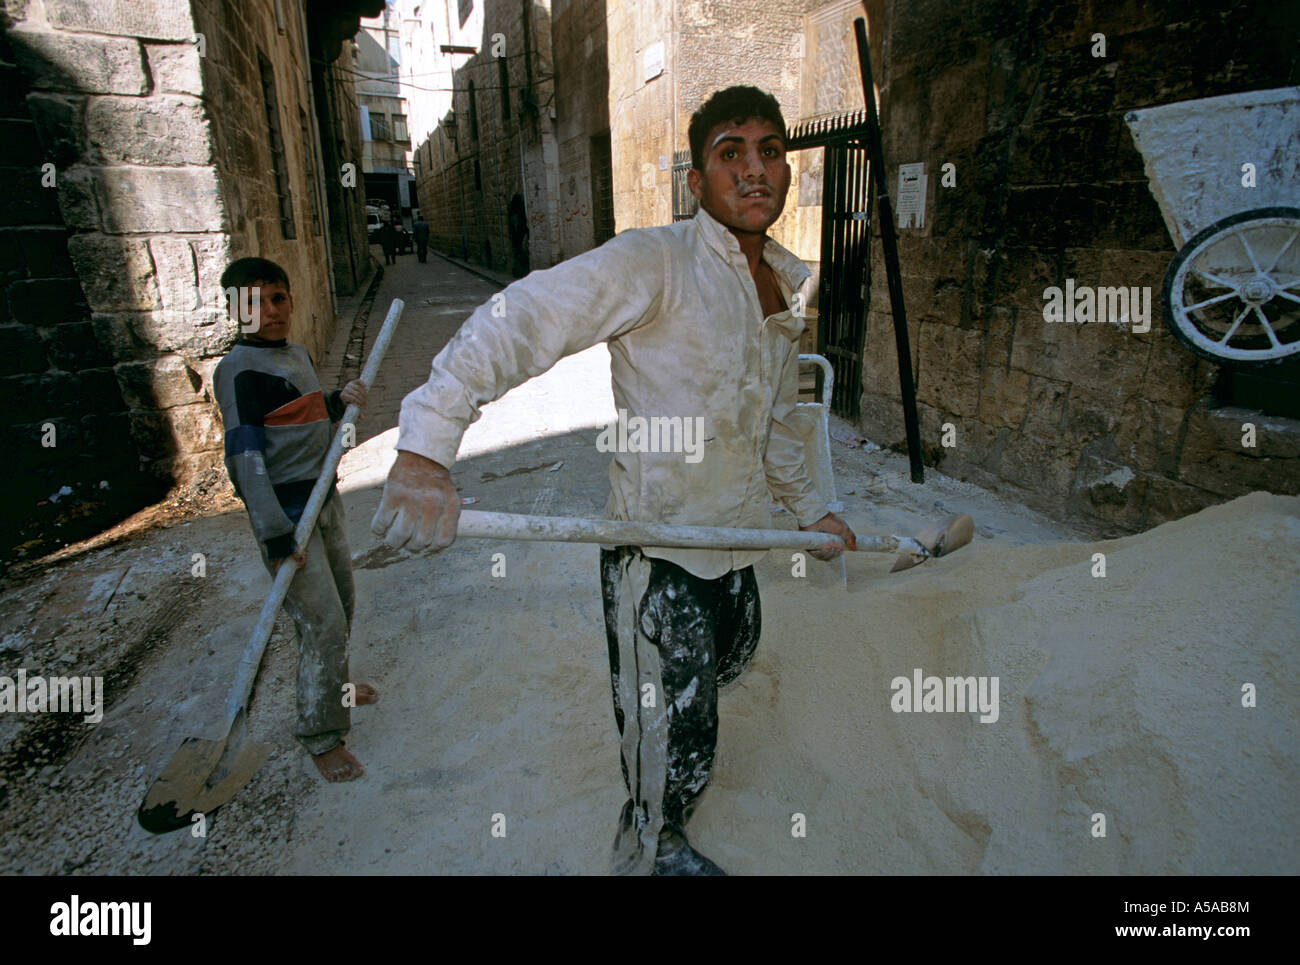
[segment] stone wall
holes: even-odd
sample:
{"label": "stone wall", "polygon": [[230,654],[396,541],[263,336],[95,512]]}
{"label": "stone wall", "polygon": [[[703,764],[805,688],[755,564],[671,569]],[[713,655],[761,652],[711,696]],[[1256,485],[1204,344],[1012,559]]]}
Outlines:
{"label": "stone wall", "polygon": [[[678,60],[681,50],[673,25],[674,0],[612,0],[608,5],[609,108],[611,123],[614,212],[618,230],[672,223],[672,158],[675,146],[675,89],[683,72]],[[646,62],[652,47],[661,50],[662,72],[647,79]]]}
{"label": "stone wall", "polygon": [[555,63],[561,66],[556,77],[556,137],[559,169],[558,232],[558,255],[562,258],[586,251],[607,239],[612,219],[612,186],[610,157],[593,151],[593,139],[610,138],[609,82],[605,2],[556,0],[552,4],[552,39]]}
{"label": "stone wall", "polygon": [[[1118,532],[1144,527],[1254,489],[1300,493],[1300,426],[1246,411],[1214,408],[1207,398],[1218,369],[1184,351],[1161,322],[1160,285],[1174,250],[1123,116],[1136,108],[1296,82],[1294,53],[1267,7],[1238,1],[1221,10],[1170,2],[984,2],[980,0],[913,0],[887,3],[872,27],[884,33],[882,104],[888,176],[895,187],[898,164],[925,162],[929,183],[925,228],[901,230],[900,251],[926,459],[942,471],[1008,489],[1031,505]],[[893,337],[883,263],[877,243],[865,351],[861,425],[868,437],[896,446],[903,438]],[[1149,333],[1110,324],[1053,324],[1044,321],[1044,290],[1070,278],[1078,285],[1148,287],[1152,293]],[[1244,421],[1257,424],[1257,446],[1242,447]],[[1227,171],[1222,191],[1240,191],[1239,172]],[[955,187],[940,184],[944,163],[954,164]],[[1104,55],[1094,55],[1097,33],[1105,35]]]}
{"label": "stone wall", "polygon": [[[162,440],[136,413],[140,382],[133,368],[118,376],[121,337],[101,310],[116,299],[114,288],[152,276],[152,265],[126,256],[124,243],[116,244],[117,261],[106,275],[85,270],[114,234],[129,231],[139,205],[127,203],[102,214],[101,201],[111,192],[131,190],[134,151],[156,151],[178,165],[197,154],[192,143],[169,144],[156,136],[166,111],[178,108],[181,128],[194,124],[194,115],[172,91],[162,92],[156,77],[171,77],[171,60],[163,55],[164,38],[192,35],[188,11],[132,18],[130,11],[104,11],[50,6],[8,5],[2,52],[7,175],[0,226],[4,289],[0,304],[0,391],[5,399],[4,432],[13,472],[7,482],[0,558],[19,558],[59,547],[160,494],[165,481],[141,468],[155,460]],[[90,179],[93,168],[120,167],[116,181]],[[122,132],[112,126],[136,102],[143,106]],[[127,26],[140,27],[148,39],[123,34]],[[87,231],[94,231],[99,245],[82,242]],[[209,433],[201,419],[196,434]],[[155,288],[148,306],[159,304]]]}
{"label": "stone wall", "polygon": [[[217,279],[231,259],[256,254],[280,262],[291,277],[296,304],[294,338],[322,358],[334,321],[325,236],[328,221],[318,193],[323,175],[314,157],[308,66],[299,4],[271,4],[102,0],[96,4],[48,0],[10,6],[4,61],[7,123],[19,146],[2,222],[5,282],[0,334],[15,350],[5,354],[5,397],[22,401],[6,408],[7,433],[25,465],[16,504],[20,509],[67,484],[79,498],[78,522],[58,533],[84,536],[175,483],[222,463],[223,430],[211,390],[211,371],[237,334],[225,311]],[[292,198],[292,210],[281,207],[263,94],[263,78],[274,78],[284,164],[281,183]],[[39,427],[55,424],[57,446],[39,448]],[[54,536],[51,527],[26,517],[15,525]],[[115,506],[102,492],[131,494]]]}
{"label": "stone wall", "polygon": [[[373,264],[364,212],[365,189],[362,159],[363,154],[355,80],[355,58],[351,36],[355,31],[351,18],[315,16],[309,18],[308,33],[311,56],[312,85],[329,230],[329,249],[336,294],[349,295],[359,290],[371,276]],[[357,4],[362,13],[373,13],[383,0],[369,0],[370,7]]]}
{"label": "stone wall", "polygon": [[[283,3],[283,29],[277,26],[274,6],[252,2],[211,2],[195,3],[195,25],[207,38],[207,52],[201,59],[204,102],[208,109],[215,173],[227,220],[223,230],[230,260],[254,254],[278,262],[290,276],[295,303],[293,339],[305,345],[315,359],[322,359],[335,327],[322,219],[313,218],[315,180],[321,177],[301,125],[307,121],[309,73],[299,9],[292,3]],[[273,175],[272,152],[259,61],[271,66],[279,112],[288,193],[292,206],[292,228],[282,223],[281,194]],[[222,265],[213,265],[214,274],[199,277],[199,290],[214,292]],[[223,340],[235,334],[224,313],[217,323]]]}

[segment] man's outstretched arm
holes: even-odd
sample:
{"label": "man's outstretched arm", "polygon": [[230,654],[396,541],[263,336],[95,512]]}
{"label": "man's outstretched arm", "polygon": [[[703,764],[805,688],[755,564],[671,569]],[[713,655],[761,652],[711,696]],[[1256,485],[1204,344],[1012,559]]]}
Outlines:
{"label": "man's outstretched arm", "polygon": [[659,312],[666,279],[667,249],[654,232],[629,230],[599,248],[518,280],[477,309],[433,361],[429,380],[404,398],[399,423],[398,452],[371,530],[391,546],[413,550],[446,548],[455,538],[460,503],[449,475],[464,431],[480,415],[480,407],[554,365],[559,359],[651,322]]}

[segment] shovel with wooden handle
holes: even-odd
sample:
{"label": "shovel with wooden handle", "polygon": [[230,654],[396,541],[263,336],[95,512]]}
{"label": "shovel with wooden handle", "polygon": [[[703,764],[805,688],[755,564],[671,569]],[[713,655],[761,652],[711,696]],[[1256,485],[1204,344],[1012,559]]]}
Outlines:
{"label": "shovel with wooden handle", "polygon": [[[247,740],[247,710],[253,685],[278,612],[299,565],[291,556],[280,565],[256,626],[241,657],[233,683],[227,695],[221,729],[215,739],[196,736],[187,737],[149,789],[138,811],[139,824],[149,832],[162,833],[189,826],[194,813],[207,813],[230,800],[264,762],[271,748]],[[306,547],[326,497],[334,484],[336,471],[360,408],[352,403],[346,409],[294,534],[296,546]],[[405,305],[401,299],[394,299],[359,379],[371,387]]]}
{"label": "shovel with wooden handle", "polygon": [[[811,550],[845,546],[838,536],[811,531],[696,526],[599,519],[521,515],[470,510],[460,514],[457,532],[458,538],[597,543],[610,546],[621,545],[730,550],[795,549]],[[907,569],[933,557],[944,556],[969,543],[974,533],[973,519],[967,515],[954,515],[930,526],[915,536],[856,536],[857,551],[897,553],[891,572]],[[354,568],[382,565],[407,554],[381,544],[353,558]]]}

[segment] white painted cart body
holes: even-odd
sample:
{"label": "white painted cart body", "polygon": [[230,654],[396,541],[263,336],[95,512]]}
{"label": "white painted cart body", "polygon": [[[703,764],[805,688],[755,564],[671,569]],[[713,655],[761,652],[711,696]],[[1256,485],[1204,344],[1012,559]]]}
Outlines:
{"label": "white painted cart body", "polygon": [[1151,190],[1178,251],[1165,277],[1162,302],[1167,326],[1189,350],[1216,363],[1243,366],[1267,365],[1300,356],[1300,86],[1199,99],[1130,112],[1125,117],[1144,162]]}

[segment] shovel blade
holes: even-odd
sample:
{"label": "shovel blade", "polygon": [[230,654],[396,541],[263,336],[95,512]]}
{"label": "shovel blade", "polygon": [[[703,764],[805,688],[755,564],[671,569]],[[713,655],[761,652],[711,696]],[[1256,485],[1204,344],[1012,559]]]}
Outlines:
{"label": "shovel blade", "polygon": [[929,526],[915,537],[915,541],[925,550],[924,555],[914,552],[900,551],[890,571],[895,572],[915,566],[929,558],[947,555],[968,544],[974,536],[974,524],[971,516],[964,514],[955,514]]}
{"label": "shovel blade", "polygon": [[241,735],[233,734],[222,740],[187,738],[150,788],[137,812],[139,824],[150,833],[161,834],[189,826],[195,813],[209,814],[233,798],[268,758],[272,745],[243,740]]}

